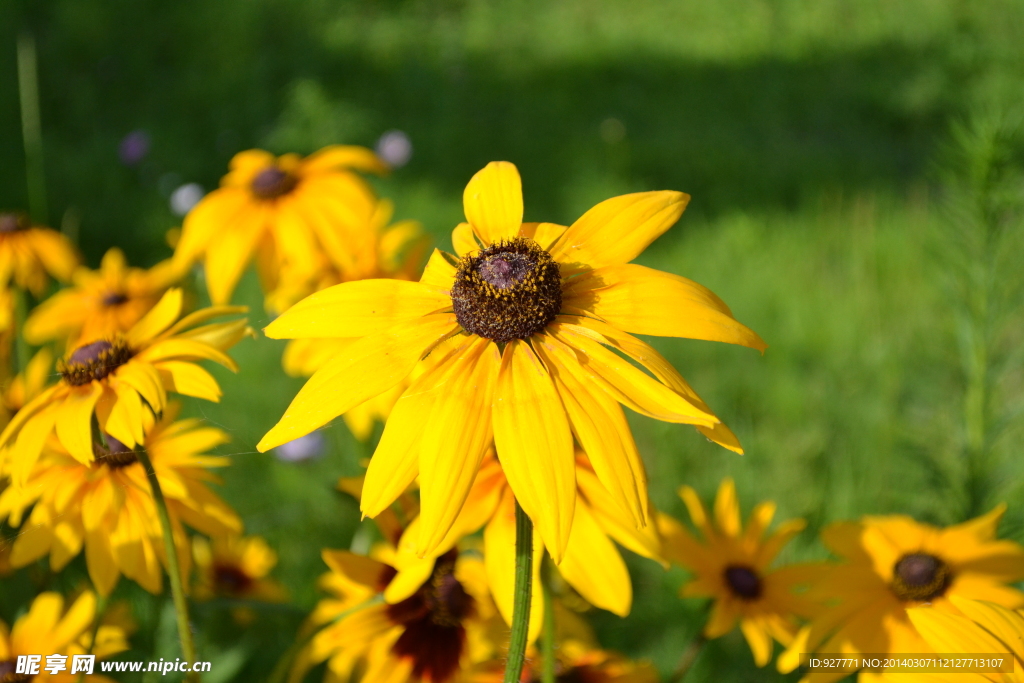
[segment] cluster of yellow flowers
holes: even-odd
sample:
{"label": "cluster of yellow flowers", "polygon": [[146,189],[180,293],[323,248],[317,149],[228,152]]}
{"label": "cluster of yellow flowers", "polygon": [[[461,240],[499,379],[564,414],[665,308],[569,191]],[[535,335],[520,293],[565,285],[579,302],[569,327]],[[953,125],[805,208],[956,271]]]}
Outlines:
{"label": "cluster of yellow flowers", "polygon": [[[452,231],[454,254],[435,250],[426,259],[426,239],[413,221],[390,224],[392,209],[356,171],[384,173],[386,166],[366,148],[334,146],[305,158],[253,150],[236,155],[221,185],[186,216],[173,257],[147,270],[129,267],[118,249],[108,251],[98,272],[80,267],[72,246],[59,234],[10,215],[0,215],[0,346],[5,374],[0,459],[0,519],[16,532],[9,546],[0,538],[0,572],[47,557],[54,572],[83,552],[94,592],[105,599],[123,575],[155,594],[184,577],[193,597],[237,599],[236,619],[252,619],[245,600],[285,601],[285,589],[268,577],[277,557],[260,537],[245,537],[240,517],[208,487],[228,459],[206,453],[227,440],[225,432],[179,416],[172,393],[218,402],[222,391],[201,360],[238,370],[226,352],[251,331],[241,314],[229,301],[247,265],[254,262],[272,320],[265,335],[290,340],[282,361],[285,372],[310,378],[257,448],[264,451],[309,434],[342,415],[357,438],[368,440],[375,420],[386,423],[364,477],[338,483],[376,523],[381,538],[365,554],[325,549],[324,599],[310,616],[291,668],[293,682],[324,661],[328,680],[373,683],[498,681],[526,605],[525,638],[533,654],[519,680],[655,681],[654,669],[601,650],[577,611],[591,605],[626,617],[633,601],[630,574],[616,544],[668,567],[675,562],[694,574],[681,595],[713,599],[703,637],[717,638],[739,626],[759,667],[771,662],[775,640],[786,648],[776,664],[784,673],[798,668],[802,653],[1011,652],[1021,666],[1024,595],[1009,584],[1024,578],[1024,547],[995,537],[1003,510],[942,530],[897,515],[833,524],[822,531],[823,542],[840,561],[772,566],[783,547],[805,527],[799,519],[783,523],[768,537],[775,504],[758,504],[744,529],[732,480],[722,482],[710,518],[693,488],[680,489],[696,533],[651,504],[644,465],[621,406],[650,418],[693,426],[709,440],[740,454],[740,442],[665,358],[635,334],[722,341],[763,351],[767,346],[715,294],[691,280],[630,263],[681,217],[690,197],[673,191],[635,193],[603,201],[570,225],[525,222],[520,175],[510,162],[492,162],[471,178],[463,197],[466,220]],[[104,623],[92,591],[83,592],[65,614],[61,596],[43,593],[9,633],[0,623],[0,681],[8,681],[15,656],[36,648],[110,655],[126,648],[127,628]],[[212,306],[187,313],[187,278],[199,260]],[[22,323],[17,302],[47,293],[47,273],[70,285],[42,301]],[[42,349],[13,372],[17,336]],[[845,675],[813,672],[807,680],[828,681]],[[524,538],[524,519],[538,532]]]}

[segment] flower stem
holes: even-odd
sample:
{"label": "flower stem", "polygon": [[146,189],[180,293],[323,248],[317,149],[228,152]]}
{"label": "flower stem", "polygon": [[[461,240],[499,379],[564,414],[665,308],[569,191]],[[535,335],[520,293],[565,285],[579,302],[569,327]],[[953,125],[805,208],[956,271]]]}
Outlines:
{"label": "flower stem", "polygon": [[[196,660],[195,651],[189,620],[188,606],[181,575],[177,549],[173,536],[173,531],[167,505],[154,468],[147,452],[141,446],[136,449],[137,456],[144,468],[151,487],[163,534],[167,564],[167,571],[171,587],[173,601],[177,615],[177,624],[183,657],[189,664],[191,669]],[[195,682],[200,681],[198,673],[191,672],[186,675],[186,681]]]}
{"label": "flower stem", "polygon": [[21,110],[23,142],[26,161],[26,175],[31,218],[36,222],[44,224],[47,220],[45,180],[43,161],[43,148],[40,118],[37,65],[37,52],[34,38],[30,33],[26,32],[18,37],[17,50],[18,80]]}
{"label": "flower stem", "polygon": [[516,500],[515,506],[516,514],[516,551],[513,613],[509,646],[503,683],[519,683],[524,663],[527,643],[532,593],[532,575],[533,529],[531,521]]}
{"label": "flower stem", "polygon": [[542,662],[541,683],[555,683],[555,633],[556,629],[553,597],[550,578],[550,564],[546,561],[542,567],[541,582],[544,599],[543,603],[544,613],[544,618],[542,636]]}
{"label": "flower stem", "polygon": [[703,633],[700,633],[691,641],[683,652],[672,675],[669,677],[669,683],[681,683],[685,678],[697,659],[707,640]]}

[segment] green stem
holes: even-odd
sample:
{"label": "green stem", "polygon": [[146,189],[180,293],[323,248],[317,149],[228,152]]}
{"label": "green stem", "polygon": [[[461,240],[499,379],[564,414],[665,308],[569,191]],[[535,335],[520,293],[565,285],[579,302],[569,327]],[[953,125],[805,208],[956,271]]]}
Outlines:
{"label": "green stem", "polygon": [[[188,606],[181,575],[177,549],[173,536],[173,530],[166,502],[154,468],[147,452],[141,446],[136,449],[137,455],[146,472],[152,491],[162,529],[167,560],[167,571],[171,587],[173,601],[177,615],[178,629],[183,657],[189,664],[190,670],[196,661],[195,649],[189,619]],[[187,681],[196,682],[200,680],[198,673],[191,671],[186,676]]]}
{"label": "green stem", "polygon": [[13,287],[14,303],[14,315],[15,359],[17,372],[25,372],[31,356],[30,348],[24,337],[23,330],[27,315],[28,306],[25,291],[19,287]]}
{"label": "green stem", "polygon": [[690,670],[696,661],[707,640],[703,633],[700,633],[690,642],[682,654],[673,673],[668,680],[668,683],[679,683],[684,680]]}
{"label": "green stem", "polygon": [[45,181],[38,87],[36,42],[30,33],[26,32],[18,37],[17,50],[18,78],[22,125],[23,141],[26,163],[26,176],[30,213],[34,221],[45,224],[47,220]]}
{"label": "green stem", "polygon": [[509,647],[503,683],[519,683],[524,663],[527,643],[532,593],[532,571],[533,533],[532,522],[516,500],[515,506],[516,514],[516,552],[513,612]]}
{"label": "green stem", "polygon": [[550,574],[550,565],[545,561],[543,568],[541,579],[544,601],[544,616],[542,636],[542,662],[541,683],[555,683],[555,638],[556,628],[553,596],[551,587]]}

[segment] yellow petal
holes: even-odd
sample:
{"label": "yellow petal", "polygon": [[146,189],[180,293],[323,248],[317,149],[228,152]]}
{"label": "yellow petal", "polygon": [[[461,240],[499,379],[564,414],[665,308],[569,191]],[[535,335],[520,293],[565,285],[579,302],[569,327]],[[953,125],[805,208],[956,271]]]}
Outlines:
{"label": "yellow petal", "polygon": [[753,654],[755,662],[758,667],[763,667],[770,661],[773,648],[773,643],[771,637],[760,623],[754,619],[749,617],[740,619],[740,628]]}
{"label": "yellow petal", "polygon": [[162,386],[167,391],[172,391],[184,395],[200,398],[218,403],[222,393],[218,384],[211,374],[201,367],[193,363],[184,361],[162,361],[158,369]]}
{"label": "yellow petal", "polygon": [[451,237],[452,242],[455,253],[461,257],[480,251],[480,246],[475,237],[472,226],[468,223],[460,223],[453,230]]}
{"label": "yellow petal", "polygon": [[136,347],[154,338],[171,326],[181,313],[183,297],[182,290],[178,288],[172,288],[165,293],[154,307],[127,332],[127,339],[130,345]]}
{"label": "yellow petal", "polygon": [[21,486],[26,484],[33,467],[37,461],[47,438],[52,433],[58,410],[57,406],[53,406],[38,413],[25,423],[18,435],[13,447],[7,455],[8,460],[7,467],[15,484]]}
{"label": "yellow petal", "polygon": [[342,168],[349,168],[373,173],[382,174],[388,172],[388,166],[371,150],[361,146],[345,145],[330,145],[305,158],[301,163],[301,170],[305,173],[332,171]]}
{"label": "yellow petal", "polygon": [[497,346],[488,339],[476,338],[464,351],[447,362],[449,369],[437,391],[430,417],[421,438],[419,472],[421,508],[419,556],[433,552],[447,534],[467,498],[485,451],[492,442],[491,424],[487,418],[492,399],[496,375],[501,362]]}
{"label": "yellow petal", "polygon": [[566,415],[547,370],[526,342],[514,340],[505,346],[495,390],[492,415],[497,455],[511,487],[521,505],[533,521],[556,563],[561,561],[570,533],[576,494],[575,469],[571,432]]}
{"label": "yellow petal", "polygon": [[[593,207],[568,228],[550,251],[555,260],[565,264],[585,264],[592,268],[608,265],[627,263],[635,258],[655,239],[662,234],[678,220],[689,201],[689,195],[671,191],[661,191],[629,194],[609,199]],[[563,267],[563,277],[574,269]]]}
{"label": "yellow petal", "polygon": [[714,509],[716,525],[719,531],[728,536],[734,538],[738,537],[741,529],[739,505],[736,492],[735,484],[731,477],[725,477],[719,486],[715,501]]}
{"label": "yellow petal", "polygon": [[562,324],[555,324],[548,327],[550,336],[562,343],[564,347],[549,346],[557,355],[559,365],[568,366],[575,362],[589,380],[606,391],[618,401],[635,411],[663,421],[710,426],[719,421],[715,416],[701,409],[670,388],[652,378],[600,344]]}
{"label": "yellow petal", "polygon": [[149,363],[133,363],[129,362],[117,370],[117,382],[122,382],[134,388],[150,406],[155,413],[162,413],[166,403],[166,394],[158,369]]}
{"label": "yellow petal", "polygon": [[84,591],[68,609],[55,630],[49,635],[55,647],[63,648],[78,638],[85,630],[91,626],[95,612],[96,602],[95,595],[89,591]]}
{"label": "yellow petal", "polygon": [[104,596],[109,596],[116,585],[120,575],[109,541],[107,530],[87,531],[85,551],[87,567],[90,578],[99,593]]}
{"label": "yellow petal", "polygon": [[538,335],[536,349],[551,372],[557,390],[570,421],[573,433],[592,464],[601,482],[618,502],[623,510],[632,515],[636,525],[647,524],[646,509],[647,491],[644,467],[636,448],[630,428],[618,403],[600,388],[585,385],[585,376],[574,363],[559,364],[557,352],[548,354],[547,349],[552,342],[547,336]]}
{"label": "yellow petal", "polygon": [[595,606],[608,610],[622,617],[627,616],[631,608],[632,590],[629,574],[621,555],[594,519],[587,505],[581,501],[577,501],[571,535],[563,559],[558,568],[563,578],[589,602]]}
{"label": "yellow petal", "polygon": [[205,270],[208,292],[214,305],[223,305],[229,302],[235,287],[249,261],[267,226],[270,210],[262,204],[248,204],[236,215],[231,223],[222,227],[211,241],[206,251]]}
{"label": "yellow petal", "polygon": [[566,226],[550,223],[524,223],[520,229],[520,236],[526,237],[534,240],[545,250],[549,249],[554,242],[567,230]]}
{"label": "yellow petal", "polygon": [[134,360],[152,364],[169,360],[187,361],[212,360],[237,373],[238,366],[230,357],[212,345],[193,339],[177,337],[158,341],[137,355]]}
{"label": "yellow petal", "polygon": [[228,225],[233,223],[238,215],[245,210],[249,202],[249,191],[232,188],[223,188],[212,192],[202,199],[186,216],[183,222],[181,238],[175,248],[174,259],[181,268],[190,266],[205,250],[213,238]]}
{"label": "yellow petal", "polygon": [[349,347],[345,353],[335,358],[314,374],[296,396],[277,425],[263,437],[257,447],[262,452],[307,434],[368,399],[389,389],[406,377],[421,358],[435,345],[456,329],[453,315],[441,314],[428,316],[395,326],[385,332],[365,337]]}
{"label": "yellow petal", "polygon": [[[585,500],[596,521],[606,533],[617,542],[637,554],[666,564],[662,558],[662,542],[655,524],[649,523],[644,527],[638,528],[634,518],[623,511],[619,502],[609,493],[607,488],[589,468],[577,465],[576,474],[579,495]],[[653,511],[646,505],[649,518]]]}
{"label": "yellow petal", "polygon": [[786,544],[806,527],[806,522],[801,519],[792,519],[779,524],[774,534],[764,541],[759,549],[755,561],[755,566],[762,569],[767,567]]}
{"label": "yellow petal", "polygon": [[713,603],[712,610],[704,629],[704,634],[707,638],[712,639],[722,636],[731,631],[735,625],[738,615],[738,611],[731,600],[718,599]]}
{"label": "yellow petal", "polygon": [[950,601],[970,619],[985,629],[999,640],[1012,651],[1018,660],[1024,662],[1024,616],[1020,612],[1008,609],[1001,605],[995,603],[965,599],[955,595],[950,595]]}
{"label": "yellow petal", "polygon": [[[511,490],[507,489],[494,515],[484,528],[484,562],[489,587],[499,612],[507,624],[512,624],[515,582],[516,528],[514,498]],[[528,633],[528,642],[534,641],[542,629],[544,604],[540,581],[539,570],[544,550],[539,534],[534,529],[532,561],[533,576]]]}
{"label": "yellow petal", "polygon": [[452,302],[450,297],[418,282],[386,279],[371,279],[342,283],[317,292],[297,303],[270,324],[264,331],[267,336],[274,339],[348,337],[362,337],[382,332],[395,325],[438,311],[451,308]]}
{"label": "yellow petal", "polygon": [[563,296],[564,306],[586,310],[616,327],[635,334],[679,337],[733,343],[763,351],[767,346],[755,332],[736,321],[728,307],[710,290],[688,279],[635,264],[622,264],[602,267],[582,274],[573,280]]}
{"label": "yellow petal", "polygon": [[475,174],[465,188],[463,199],[467,221],[472,225],[481,242],[487,245],[515,237],[518,233],[523,218],[523,203],[521,181],[517,168],[509,162],[490,162],[485,168]]}
{"label": "yellow petal", "polygon": [[[929,607],[907,609],[907,614],[917,630],[927,643],[938,652],[951,653],[1007,653],[1012,652],[1011,648],[986,630],[965,617]],[[1022,634],[1017,634],[1015,638],[1020,639]]]}
{"label": "yellow petal", "polygon": [[58,438],[71,455],[81,463],[88,464],[93,461],[92,416],[96,403],[103,391],[103,387],[97,382],[93,382],[88,386],[72,390],[61,406],[56,421],[56,431]]}
{"label": "yellow petal", "polygon": [[454,283],[456,272],[456,268],[440,250],[434,249],[420,279],[420,283],[442,292],[448,292]]}
{"label": "yellow petal", "polygon": [[105,423],[101,425],[104,431],[131,448],[144,441],[143,423],[144,417],[141,399],[136,391],[128,385],[120,384],[115,387],[117,399]]}

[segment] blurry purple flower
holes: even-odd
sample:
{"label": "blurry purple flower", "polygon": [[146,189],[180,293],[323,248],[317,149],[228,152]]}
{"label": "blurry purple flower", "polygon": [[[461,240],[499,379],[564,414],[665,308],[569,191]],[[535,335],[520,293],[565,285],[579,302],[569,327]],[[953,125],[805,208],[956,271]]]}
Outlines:
{"label": "blurry purple flower", "polygon": [[325,440],[323,434],[317,430],[306,435],[281,445],[273,450],[278,459],[287,462],[298,462],[321,456],[325,446]]}
{"label": "blurry purple flower", "polygon": [[176,215],[183,216],[189,212],[203,197],[205,193],[202,187],[196,183],[189,183],[181,186],[174,190],[170,197],[170,209]]}
{"label": "blurry purple flower", "polygon": [[412,156],[412,147],[411,142],[406,134],[399,130],[392,130],[384,133],[377,142],[376,149],[378,155],[389,165],[393,168],[398,168],[404,166]]}
{"label": "blurry purple flower", "polygon": [[149,152],[150,146],[150,138],[148,134],[141,130],[136,130],[127,134],[122,140],[119,147],[119,155],[122,163],[128,166],[134,166],[141,162]]}

